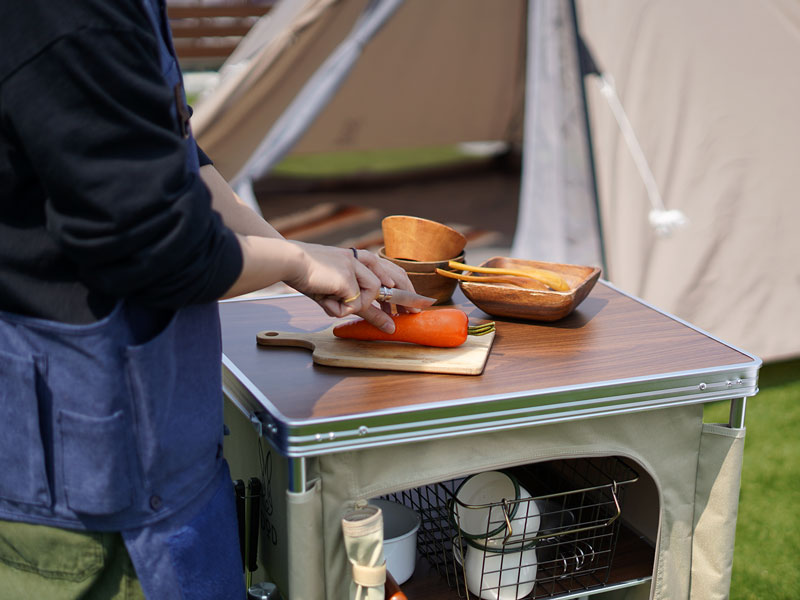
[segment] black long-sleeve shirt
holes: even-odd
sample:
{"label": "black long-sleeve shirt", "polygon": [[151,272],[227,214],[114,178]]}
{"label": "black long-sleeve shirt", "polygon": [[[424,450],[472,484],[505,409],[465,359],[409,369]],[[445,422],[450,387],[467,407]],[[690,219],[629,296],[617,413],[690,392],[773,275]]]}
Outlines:
{"label": "black long-sleeve shirt", "polygon": [[160,73],[155,35],[138,0],[73,0],[56,4],[49,0],[25,0],[0,4],[0,311],[76,323],[92,322],[108,313],[118,298],[129,298],[146,305],[168,309],[216,299],[230,287],[242,269],[241,251],[234,235],[211,208],[209,192],[200,179],[185,167],[185,147],[178,124],[169,112],[175,97]]}

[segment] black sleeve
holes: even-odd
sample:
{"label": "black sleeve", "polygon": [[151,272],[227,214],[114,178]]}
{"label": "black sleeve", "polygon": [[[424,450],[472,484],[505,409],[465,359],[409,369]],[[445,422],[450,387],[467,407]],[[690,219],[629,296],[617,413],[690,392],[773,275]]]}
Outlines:
{"label": "black sleeve", "polygon": [[134,27],[116,30],[86,29],[57,39],[5,81],[0,102],[4,122],[35,167],[47,198],[45,209],[48,230],[64,252],[78,267],[81,279],[93,290],[118,297],[133,297],[153,306],[174,307],[217,299],[234,283],[242,268],[241,250],[235,237],[211,208],[209,192],[198,176],[186,168],[186,146],[169,111],[173,96],[161,75],[153,37]]}
{"label": "black sleeve", "polygon": [[[201,167],[207,165],[212,165],[214,164],[210,157],[205,153],[199,145],[197,145],[197,155],[200,168]],[[193,109],[190,105],[188,107],[190,118],[193,113]]]}
{"label": "black sleeve", "polygon": [[205,165],[214,165],[213,161],[208,156],[198,145],[197,148],[197,152],[199,164],[201,167]]}

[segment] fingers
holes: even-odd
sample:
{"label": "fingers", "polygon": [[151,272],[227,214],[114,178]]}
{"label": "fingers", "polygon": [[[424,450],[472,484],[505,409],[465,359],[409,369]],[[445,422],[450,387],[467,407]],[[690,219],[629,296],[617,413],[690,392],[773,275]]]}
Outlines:
{"label": "fingers", "polygon": [[361,263],[370,268],[379,278],[382,285],[392,288],[398,288],[410,291],[414,291],[413,286],[408,277],[405,270],[399,266],[385,259],[379,257],[374,253],[361,249],[358,253],[358,259]]}
{"label": "fingers", "polygon": [[[414,287],[407,275],[406,271],[399,266],[368,251],[360,249],[357,253],[358,260],[367,267],[379,278],[381,285],[391,288],[396,288],[414,292]],[[392,306],[395,306],[398,313],[415,313],[420,312],[420,308],[406,307],[381,302],[380,305],[383,311],[388,314],[392,314]]]}
{"label": "fingers", "polygon": [[359,261],[354,261],[354,274],[356,278],[357,284],[360,290],[360,300],[362,306],[371,305],[378,295],[380,287],[383,283],[376,273]]}
{"label": "fingers", "polygon": [[347,298],[343,299],[342,302],[343,304],[347,304],[355,301],[360,298],[361,293],[360,290],[355,294]]}
{"label": "fingers", "polygon": [[315,298],[314,299],[323,309],[328,316],[336,318],[341,318],[354,313],[353,307],[342,303],[337,299],[331,296],[325,296],[327,297]]}
{"label": "fingers", "polygon": [[[296,261],[295,270],[284,280],[287,284],[310,297],[322,305],[321,299],[326,299],[323,308],[328,312],[335,314],[351,314],[361,307],[362,295],[367,295],[367,301],[371,302],[369,295],[373,289],[377,290],[380,284],[379,279],[355,258],[350,250],[300,242],[291,242],[300,252],[300,259]],[[343,306],[334,307],[334,303],[326,300],[330,298]]]}
{"label": "fingers", "polygon": [[366,250],[358,250],[357,255],[358,261],[370,269],[379,279],[382,285],[392,288],[397,287],[396,279],[403,279],[405,274],[404,270],[390,262],[380,258],[376,255]]}
{"label": "fingers", "polygon": [[357,314],[373,325],[390,334],[395,332],[395,326],[394,322],[389,315],[373,304],[369,304],[356,314]]}
{"label": "fingers", "polygon": [[[358,314],[374,325],[390,333],[394,331],[394,322],[389,316],[392,306],[384,302],[380,309],[375,303],[381,286],[414,291],[413,286],[402,268],[367,251],[301,244],[305,257],[300,275],[285,281],[316,301],[329,316],[339,318],[354,314]],[[396,307],[397,312],[419,312],[419,309]]]}
{"label": "fingers", "polygon": [[335,298],[329,296],[322,298],[316,298],[318,303],[329,316],[340,318],[353,314],[360,316],[375,326],[387,333],[393,333],[395,329],[394,321],[389,316],[375,305],[367,302],[363,302],[354,307],[354,303],[345,304]]}

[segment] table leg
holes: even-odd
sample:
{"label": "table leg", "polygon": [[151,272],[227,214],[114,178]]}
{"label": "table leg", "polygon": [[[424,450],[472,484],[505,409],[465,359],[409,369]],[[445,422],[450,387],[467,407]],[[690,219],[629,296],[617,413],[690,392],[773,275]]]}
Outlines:
{"label": "table leg", "polygon": [[288,460],[288,488],[290,492],[301,493],[306,491],[306,463],[304,457],[290,457]]}
{"label": "table leg", "polygon": [[730,404],[729,427],[734,428],[742,428],[745,426],[746,398],[738,398],[732,399]]}

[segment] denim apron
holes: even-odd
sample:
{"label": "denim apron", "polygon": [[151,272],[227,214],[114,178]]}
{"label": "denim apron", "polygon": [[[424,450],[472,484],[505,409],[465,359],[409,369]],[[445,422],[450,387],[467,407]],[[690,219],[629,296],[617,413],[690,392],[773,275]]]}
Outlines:
{"label": "denim apron", "polygon": [[[0,312],[0,518],[79,530],[121,532],[145,594],[148,599],[214,600],[245,597],[233,490],[227,465],[222,456],[221,344],[217,303],[191,306],[175,311],[158,311],[121,300],[107,317],[89,325],[74,325]],[[175,93],[173,114],[185,137],[187,169],[198,172],[197,149],[188,129],[188,113],[179,70],[171,43],[163,0],[139,0],[155,30],[164,80]]]}

